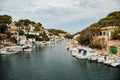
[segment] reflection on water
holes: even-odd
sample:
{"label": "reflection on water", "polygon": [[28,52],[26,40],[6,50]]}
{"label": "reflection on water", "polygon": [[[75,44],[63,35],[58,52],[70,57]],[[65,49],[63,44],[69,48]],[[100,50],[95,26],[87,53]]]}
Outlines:
{"label": "reflection on water", "polygon": [[90,62],[86,60],[78,60],[73,57],[69,54],[69,52],[64,49],[64,44],[62,43],[56,43],[58,44],[53,44],[45,46],[36,46],[34,47],[34,51],[29,53],[25,53],[8,55],[0,55],[0,80],[120,80],[119,76],[120,74],[120,68],[113,68],[109,66],[105,66],[105,65],[94,62]]}

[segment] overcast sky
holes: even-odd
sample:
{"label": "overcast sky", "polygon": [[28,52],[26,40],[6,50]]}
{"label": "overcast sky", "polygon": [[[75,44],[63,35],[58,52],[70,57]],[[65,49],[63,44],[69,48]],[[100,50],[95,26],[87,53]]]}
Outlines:
{"label": "overcast sky", "polygon": [[100,19],[104,17],[109,13],[120,10],[120,0],[0,0],[0,14],[6,14],[12,16],[14,22],[20,19],[29,19],[33,21],[40,22],[43,24],[43,27],[48,28],[53,28],[65,30],[71,33],[75,33],[79,31],[80,31],[86,27],[87,27],[91,24],[96,22]]}

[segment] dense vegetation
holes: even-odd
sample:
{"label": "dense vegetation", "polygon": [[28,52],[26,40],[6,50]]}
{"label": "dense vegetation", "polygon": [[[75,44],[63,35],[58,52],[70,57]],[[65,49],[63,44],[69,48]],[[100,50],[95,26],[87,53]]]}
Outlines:
{"label": "dense vegetation", "polygon": [[21,27],[25,26],[34,25],[36,23],[33,21],[28,20],[30,19],[22,19],[18,20],[16,23],[15,21],[16,25],[17,26],[21,26]]}
{"label": "dense vegetation", "polygon": [[82,31],[80,33],[80,37],[77,38],[79,39],[77,39],[80,44],[83,45],[87,46],[88,45],[92,42],[92,37],[98,34],[99,34],[100,30],[100,28],[96,26],[98,24],[96,23],[93,24],[89,26],[91,27],[88,27]]}
{"label": "dense vegetation", "polygon": [[64,34],[68,32],[62,31],[64,30],[52,29],[47,29],[50,33],[54,35],[59,36],[59,33],[64,33]]}
{"label": "dense vegetation", "polygon": [[[42,24],[40,22],[36,23],[35,22],[28,19],[22,19],[14,22],[15,24],[19,29],[18,31],[20,36],[25,35],[28,37],[26,38],[34,38],[39,41],[44,41],[42,40],[47,41],[49,40],[49,39],[45,32],[44,31],[44,27],[42,27]],[[12,42],[16,42],[17,41],[16,38],[11,36],[12,35],[9,31],[8,33],[8,26],[11,22],[12,24],[12,17],[8,15],[0,15],[0,44],[1,42],[1,41],[8,40]],[[25,34],[26,33],[22,30],[25,29],[28,33],[30,30],[32,25],[33,26],[34,26],[35,29],[34,30],[35,32],[39,32],[43,30],[43,34],[42,32],[39,36],[35,35]]]}
{"label": "dense vegetation", "polygon": [[[116,11],[114,12],[113,12],[109,14],[104,18],[100,19],[98,22],[91,25],[80,32],[79,32],[75,34],[80,34],[80,37],[76,40],[78,40],[80,44],[88,46],[92,47],[90,46],[94,47],[101,48],[102,44],[101,46],[99,42],[95,43],[92,42],[92,38],[95,34],[96,35],[100,33],[100,28],[108,26],[120,26],[120,11]],[[113,39],[120,39],[119,37],[120,37],[118,34],[120,34],[120,29],[119,29],[115,31],[112,36],[113,36]]]}
{"label": "dense vegetation", "polygon": [[[36,32],[40,32],[42,28],[43,29],[45,28],[41,26],[43,25],[39,22],[37,23],[35,23],[35,22],[28,19],[23,19],[19,20],[17,23],[16,21],[16,25],[21,27],[21,29],[25,29],[28,33],[30,30],[31,26],[34,26],[35,29],[33,30]],[[43,34],[42,32],[39,36],[30,34],[25,34],[24,31],[20,30],[19,29],[19,33],[20,35],[24,35],[24,33],[27,37],[28,38],[34,38],[38,41],[49,41],[49,39],[45,32],[43,30]]]}
{"label": "dense vegetation", "polygon": [[112,39],[115,40],[120,40],[120,26],[116,31],[112,33]]}
{"label": "dense vegetation", "polygon": [[114,12],[113,12],[109,14],[104,18],[102,18],[99,22],[98,20],[98,24],[100,27],[111,26],[115,26],[113,25],[118,26],[120,26],[120,11],[116,11]]}
{"label": "dense vegetation", "polygon": [[65,34],[64,38],[65,37],[67,39],[72,39],[73,37],[73,35],[71,34]]}
{"label": "dense vegetation", "polygon": [[0,15],[0,33],[4,33],[7,29],[7,25],[11,23],[12,21],[12,17],[8,15]]}
{"label": "dense vegetation", "polygon": [[[18,32],[20,36],[24,35],[28,38],[34,38],[38,41],[49,41],[50,40],[46,33],[45,34],[44,28],[40,22],[37,23],[28,19],[21,19],[17,21],[14,21],[15,24],[18,28]],[[0,15],[0,43],[5,40],[10,39],[9,41],[16,42],[17,41],[15,37],[12,37],[12,33],[9,32],[8,27],[9,24],[12,23],[12,17],[8,15]],[[59,33],[68,33],[66,32],[61,30],[55,29],[48,29],[48,31],[52,34],[50,35],[54,35],[59,36]],[[34,32],[39,32],[39,36],[30,34],[29,33],[32,27],[32,30],[34,26]],[[72,36],[67,34],[64,36],[67,38],[72,38]],[[27,32],[24,32],[25,31]]]}
{"label": "dense vegetation", "polygon": [[43,37],[39,39],[43,39],[40,41],[49,41],[50,40],[48,36],[47,36],[45,32],[43,32],[43,34],[39,35]]}
{"label": "dense vegetation", "polygon": [[16,39],[13,37],[11,37],[11,33],[9,32],[8,32],[7,28],[8,30],[8,26],[12,21],[12,17],[8,15],[0,15],[0,44],[2,44],[1,41],[4,41],[6,39],[16,43]]}

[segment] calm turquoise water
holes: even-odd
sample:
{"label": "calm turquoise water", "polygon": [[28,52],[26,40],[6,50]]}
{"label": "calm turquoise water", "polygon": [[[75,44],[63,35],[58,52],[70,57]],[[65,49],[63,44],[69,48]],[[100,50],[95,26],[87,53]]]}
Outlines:
{"label": "calm turquoise water", "polygon": [[57,43],[59,44],[46,45],[48,46],[40,47],[35,47],[34,51],[30,53],[17,54],[7,55],[0,55],[0,80],[120,80],[120,68],[112,68],[112,67],[101,64],[99,64],[95,62],[90,62],[86,60],[78,60],[71,56],[69,52],[64,49],[64,44],[62,43]]}

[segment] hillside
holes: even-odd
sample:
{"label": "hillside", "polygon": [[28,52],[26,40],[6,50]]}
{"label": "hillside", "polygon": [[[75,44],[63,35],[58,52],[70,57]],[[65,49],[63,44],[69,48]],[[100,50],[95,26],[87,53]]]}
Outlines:
{"label": "hillside", "polygon": [[120,11],[117,11],[113,12],[109,14],[104,18],[100,19],[98,22],[91,24],[91,25],[80,32],[75,33],[77,34],[81,34],[79,33],[83,32],[92,27],[100,27],[100,28],[108,26],[120,26]]}
{"label": "hillside", "polygon": [[56,29],[47,29],[51,34],[56,35],[57,35],[58,37],[59,33],[68,33],[62,30]]}
{"label": "hillside", "polygon": [[85,45],[89,45],[91,42],[92,36],[97,35],[95,34],[99,34],[100,30],[100,28],[110,26],[120,26],[120,11],[117,11],[113,12],[109,14],[104,18],[100,19],[98,22],[91,24],[91,25],[80,32],[75,33],[78,34],[80,34],[80,37],[76,40],[78,40],[80,44]]}
{"label": "hillside", "polygon": [[109,14],[104,18],[100,19],[100,21],[98,21],[98,26],[102,27],[109,26],[115,26],[113,25],[118,26],[120,26],[120,11],[116,11],[114,12],[113,12]]}

